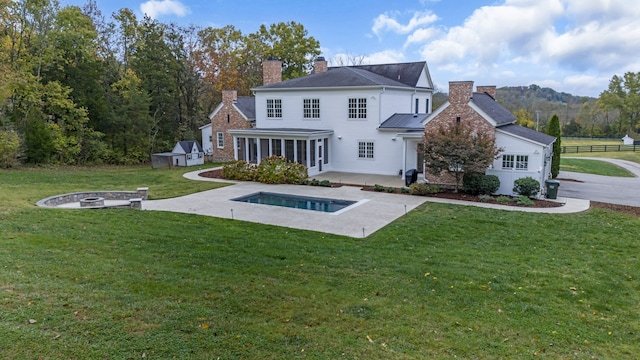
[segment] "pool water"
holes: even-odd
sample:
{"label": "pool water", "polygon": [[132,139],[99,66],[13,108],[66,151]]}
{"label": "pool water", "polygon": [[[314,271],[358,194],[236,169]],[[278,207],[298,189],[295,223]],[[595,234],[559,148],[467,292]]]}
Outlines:
{"label": "pool water", "polygon": [[356,201],[351,201],[335,199],[310,197],[266,192],[259,192],[256,193],[237,198],[231,199],[235,201],[268,205],[317,211],[333,213],[356,203]]}

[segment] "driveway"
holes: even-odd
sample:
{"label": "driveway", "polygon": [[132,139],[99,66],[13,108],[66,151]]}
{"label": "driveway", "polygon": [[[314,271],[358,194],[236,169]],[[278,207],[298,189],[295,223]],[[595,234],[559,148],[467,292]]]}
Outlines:
{"label": "driveway", "polygon": [[581,158],[582,159],[599,160],[609,162],[624,168],[637,176],[629,178],[606,176],[561,171],[556,179],[560,181],[558,196],[590,200],[599,202],[623,205],[640,207],[640,164],[624,160],[597,158]]}

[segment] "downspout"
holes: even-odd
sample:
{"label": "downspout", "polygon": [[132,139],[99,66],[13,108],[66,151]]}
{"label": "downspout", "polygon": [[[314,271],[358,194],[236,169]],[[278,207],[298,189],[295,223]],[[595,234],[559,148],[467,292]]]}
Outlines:
{"label": "downspout", "polygon": [[378,99],[379,103],[379,109],[378,114],[379,120],[378,118],[379,124],[380,126],[381,122],[381,114],[382,100],[382,96],[385,92],[386,90],[387,89],[383,86],[382,90],[379,95]]}

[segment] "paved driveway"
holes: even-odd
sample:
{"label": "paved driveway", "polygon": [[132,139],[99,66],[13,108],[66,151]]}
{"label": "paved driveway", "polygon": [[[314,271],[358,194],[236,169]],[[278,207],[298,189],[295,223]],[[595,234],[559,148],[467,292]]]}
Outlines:
{"label": "paved driveway", "polygon": [[628,178],[605,176],[561,171],[558,177],[560,184],[558,191],[558,196],[582,199],[586,199],[600,202],[632,206],[640,207],[640,164],[624,160],[597,158],[583,158],[585,159],[600,160],[610,162],[626,169],[637,176],[633,178]]}

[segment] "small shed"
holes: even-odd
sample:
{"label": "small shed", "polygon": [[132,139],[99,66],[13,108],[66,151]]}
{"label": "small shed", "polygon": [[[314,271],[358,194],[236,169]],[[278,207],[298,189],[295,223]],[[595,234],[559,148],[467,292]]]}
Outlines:
{"label": "small shed", "polygon": [[179,141],[171,152],[152,154],[152,167],[157,168],[177,166],[191,166],[204,164],[204,152],[198,141],[194,140],[188,141]]}
{"label": "small shed", "polygon": [[622,139],[624,145],[634,145],[634,139],[632,138],[627,134]]}

